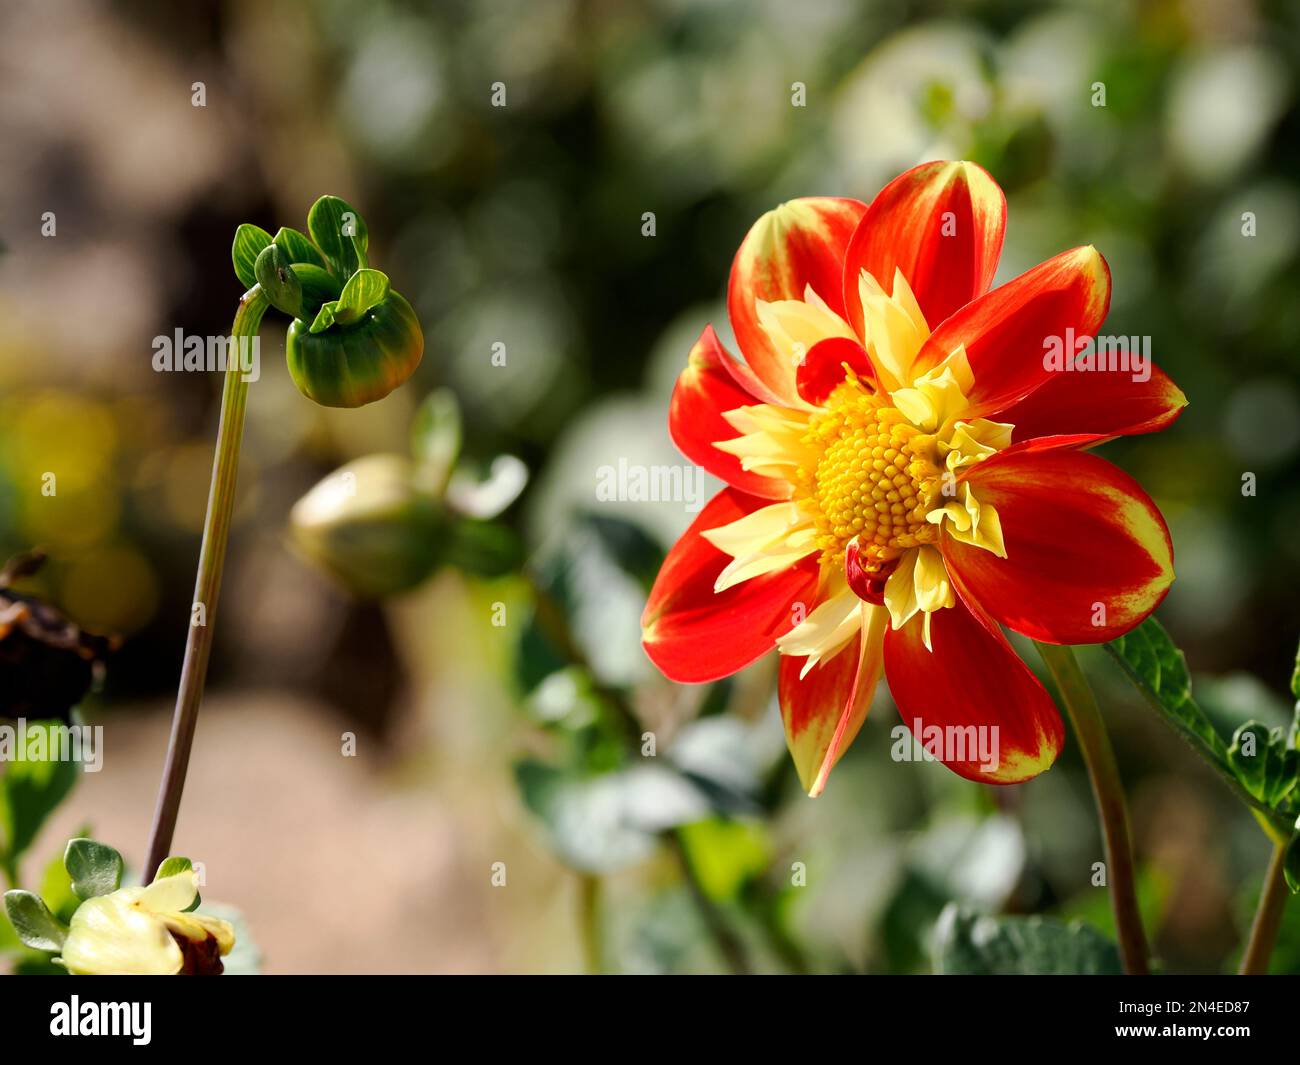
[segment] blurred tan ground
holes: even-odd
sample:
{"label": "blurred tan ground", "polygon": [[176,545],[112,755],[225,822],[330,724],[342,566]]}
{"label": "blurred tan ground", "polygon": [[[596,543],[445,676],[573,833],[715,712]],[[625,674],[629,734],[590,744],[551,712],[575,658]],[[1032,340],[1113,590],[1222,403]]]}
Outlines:
{"label": "blurred tan ground", "polygon": [[[521,839],[493,807],[434,793],[389,789],[364,746],[356,758],[341,758],[334,722],[316,707],[265,692],[213,698],[204,707],[175,847],[206,867],[205,897],[242,907],[264,956],[267,973],[371,973],[571,971],[578,967],[566,902],[573,885]],[[148,714],[122,715],[107,730],[105,772],[87,775],[33,850],[25,875],[29,884],[46,858],[86,821],[97,837],[116,843],[138,869],[167,737],[167,714],[161,706]],[[542,908],[557,910],[544,922],[525,921],[529,908],[516,905],[510,896],[523,890],[552,896]],[[490,887],[491,863],[507,860],[507,887]]]}
{"label": "blurred tan ground", "polygon": [[[347,725],[335,709],[275,690],[210,693],[202,710],[173,852],[205,864],[204,897],[242,908],[271,973],[579,972],[576,878],[555,864],[531,830],[509,780],[514,747],[502,741],[517,718],[500,690],[486,683],[469,647],[504,631],[473,623],[479,604],[453,579],[410,597],[393,611],[399,638],[426,643],[433,629],[446,634],[427,654],[428,675],[411,677],[409,697],[387,748],[358,732],[356,757],[343,757],[340,738]],[[160,704],[104,714],[104,769],[84,777],[28,855],[23,880],[30,887],[65,840],[88,822],[95,836],[120,848],[138,876],[166,745],[171,706]],[[506,862],[507,886],[491,886],[492,863]]]}

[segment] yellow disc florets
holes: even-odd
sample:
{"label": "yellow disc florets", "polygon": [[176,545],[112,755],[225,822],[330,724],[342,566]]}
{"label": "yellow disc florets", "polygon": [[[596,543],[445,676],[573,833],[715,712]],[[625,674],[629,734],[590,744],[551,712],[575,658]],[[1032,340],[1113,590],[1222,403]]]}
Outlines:
{"label": "yellow disc florets", "polygon": [[938,528],[925,520],[942,488],[934,436],[921,431],[883,397],[868,393],[855,379],[842,384],[827,402],[826,409],[811,420],[805,441],[816,458],[799,472],[807,493],[806,504],[814,514],[823,560],[841,565],[846,544],[857,536],[865,559],[884,565],[907,549],[938,539]]}

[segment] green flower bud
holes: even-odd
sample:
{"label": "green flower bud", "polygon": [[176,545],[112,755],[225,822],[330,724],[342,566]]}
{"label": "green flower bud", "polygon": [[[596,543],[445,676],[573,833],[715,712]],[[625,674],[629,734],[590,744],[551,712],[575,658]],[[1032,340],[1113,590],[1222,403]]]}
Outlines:
{"label": "green flower bud", "polygon": [[[422,359],[424,342],[419,322],[409,303],[397,293],[390,291],[385,299],[360,314],[353,322],[341,322],[338,318],[316,333],[300,318],[288,327],[286,353],[290,374],[300,391],[315,402],[332,407],[356,407],[381,399],[410,378]],[[322,306],[316,322],[335,305],[328,302]]]}
{"label": "green flower bud", "polygon": [[368,233],[364,220],[345,200],[325,195],[314,204],[308,215],[309,236],[290,228],[281,228],[274,237],[253,224],[238,226],[231,255],[236,274],[247,289],[259,288],[270,305],[294,318],[286,337],[286,355],[291,377],[303,395],[327,407],[357,407],[382,398],[410,378],[422,359],[424,343],[419,321],[409,303],[390,288],[386,274],[368,267]]}
{"label": "green flower bud", "polygon": [[289,518],[294,545],[308,560],[329,571],[357,595],[377,598],[407,590],[424,581],[440,565],[446,515],[439,503],[414,488],[414,463],[402,455],[382,454],[355,459],[320,482],[295,505]]}

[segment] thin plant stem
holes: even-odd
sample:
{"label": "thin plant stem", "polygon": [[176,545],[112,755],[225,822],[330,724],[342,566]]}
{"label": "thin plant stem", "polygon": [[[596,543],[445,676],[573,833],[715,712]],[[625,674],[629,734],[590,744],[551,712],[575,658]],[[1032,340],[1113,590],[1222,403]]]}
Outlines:
{"label": "thin plant stem", "polygon": [[243,295],[232,327],[210,491],[199,558],[193,607],[167,753],[155,809],[143,875],[147,882],[169,854],[176,824],[210,657],[220,587],[233,510],[248,387],[240,357],[242,346],[253,342],[269,302],[258,285]]}
{"label": "thin plant stem", "polygon": [[1285,878],[1284,869],[1288,840],[1281,839],[1274,841],[1274,847],[1251,928],[1246,948],[1239,969],[1240,975],[1262,975],[1267,973],[1270,956],[1275,946],[1289,892]]}
{"label": "thin plant stem", "polygon": [[1103,835],[1107,862],[1107,877],[1124,969],[1129,975],[1146,975],[1149,971],[1148,952],[1136,894],[1135,867],[1126,804],[1113,750],[1093,693],[1070,647],[1035,642],[1039,653],[1054,679],[1060,699],[1072,724],[1089,775]]}
{"label": "thin plant stem", "polygon": [[601,912],[602,881],[600,877],[592,874],[583,874],[580,878],[580,910],[579,914],[586,971],[592,975],[600,975],[603,970],[603,942]]}

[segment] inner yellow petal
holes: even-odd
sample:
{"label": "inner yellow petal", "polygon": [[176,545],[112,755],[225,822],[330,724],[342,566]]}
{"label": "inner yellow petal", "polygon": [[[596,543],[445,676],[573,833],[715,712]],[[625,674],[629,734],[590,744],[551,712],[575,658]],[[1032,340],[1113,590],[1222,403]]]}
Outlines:
{"label": "inner yellow petal", "polygon": [[849,325],[837,314],[810,287],[806,286],[804,300],[755,301],[759,324],[775,349],[791,366],[801,365],[811,348],[819,341],[835,337],[856,339]]}
{"label": "inner yellow petal", "polygon": [[929,335],[929,329],[915,297],[902,273],[896,268],[892,281],[893,291],[887,294],[878,280],[864,268],[859,276],[859,294],[863,309],[867,349],[887,389],[892,390],[911,381],[913,364],[923,344]]}
{"label": "inner yellow petal", "polygon": [[855,595],[841,576],[833,584],[826,598],[798,625],[776,642],[781,655],[808,656],[801,673],[801,680],[820,661],[833,655],[861,630],[864,619],[864,610],[874,609]]}

